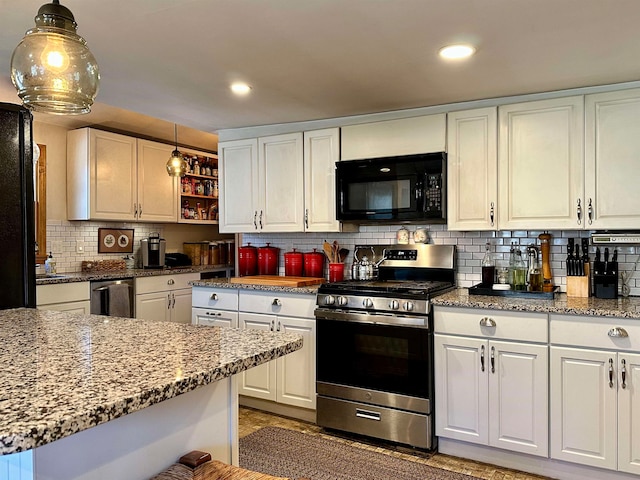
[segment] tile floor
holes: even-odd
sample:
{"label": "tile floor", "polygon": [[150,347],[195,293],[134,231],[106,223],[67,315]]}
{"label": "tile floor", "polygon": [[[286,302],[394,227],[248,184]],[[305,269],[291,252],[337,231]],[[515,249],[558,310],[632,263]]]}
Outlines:
{"label": "tile floor", "polygon": [[548,478],[472,461],[437,453],[433,454],[396,446],[382,442],[370,441],[359,437],[347,436],[337,436],[322,429],[314,424],[275,415],[265,412],[244,407],[240,407],[239,416],[239,436],[243,437],[265,426],[275,426],[317,435],[321,435],[364,448],[422,463],[432,466],[470,475],[487,480],[543,480]]}

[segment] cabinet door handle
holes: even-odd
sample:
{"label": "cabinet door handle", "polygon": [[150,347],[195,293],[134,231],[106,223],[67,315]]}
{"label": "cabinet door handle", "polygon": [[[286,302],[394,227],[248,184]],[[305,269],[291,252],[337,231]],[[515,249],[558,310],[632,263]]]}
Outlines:
{"label": "cabinet door handle", "polygon": [[628,333],[624,328],[620,327],[614,327],[608,331],[608,336],[612,337],[613,338],[624,338],[628,337]]}
{"label": "cabinet door handle", "polygon": [[589,198],[588,205],[588,212],[589,224],[591,225],[593,221],[593,211],[592,200],[593,199]]}
{"label": "cabinet door handle", "polygon": [[167,306],[168,311],[171,307],[171,293],[168,293],[167,296],[168,299]]}
{"label": "cabinet door handle", "polygon": [[258,228],[257,223],[257,214],[259,213],[256,211],[258,210],[254,211],[254,219],[253,224],[254,222],[254,227],[257,231]]}
{"label": "cabinet door handle", "polygon": [[581,225],[582,221],[582,212],[581,201],[579,198],[577,201],[577,224],[580,225]]}
{"label": "cabinet door handle", "polygon": [[491,202],[490,207],[490,216],[491,226],[494,226],[494,222],[495,210],[494,202]]}
{"label": "cabinet door handle", "polygon": [[142,216],[142,205],[140,204],[138,204],[138,218],[141,218]]}
{"label": "cabinet door handle", "polygon": [[621,381],[622,379],[621,387],[624,389],[626,389],[626,361],[627,360],[623,359],[621,361]]}
{"label": "cabinet door handle", "polygon": [[136,203],[134,203],[134,218],[137,218],[138,216],[138,204]]}
{"label": "cabinet door handle", "polygon": [[493,345],[491,348],[490,360],[491,364],[491,373],[495,373],[495,348]]}
{"label": "cabinet door handle", "polygon": [[496,322],[491,318],[487,317],[483,317],[480,321],[479,323],[481,327],[496,327]]}
{"label": "cabinet door handle", "polygon": [[613,359],[610,358],[609,361],[609,367],[608,371],[609,379],[609,384],[610,388],[613,388],[614,384],[613,380],[614,378],[614,374]]}
{"label": "cabinet door handle", "polygon": [[305,228],[308,228],[309,226],[308,219],[309,221],[309,208],[305,209]]}
{"label": "cabinet door handle", "polygon": [[281,330],[281,323],[278,319],[277,324],[277,331],[280,332]]}
{"label": "cabinet door handle", "polygon": [[263,215],[263,210],[261,210],[260,213],[259,218],[259,222],[260,228],[262,231],[263,227],[263,221],[262,223]]}
{"label": "cabinet door handle", "polygon": [[270,331],[272,331],[273,332],[275,328],[275,320],[271,320],[270,325]]}
{"label": "cabinet door handle", "polygon": [[480,357],[481,365],[481,371],[484,372],[485,370],[485,348],[483,344],[481,347],[481,353]]}
{"label": "cabinet door handle", "polygon": [[213,301],[217,301],[218,300],[218,296],[217,293],[213,293],[210,295],[210,299]]}
{"label": "cabinet door handle", "polygon": [[276,298],[272,301],[272,306],[281,306],[282,304],[280,300]]}

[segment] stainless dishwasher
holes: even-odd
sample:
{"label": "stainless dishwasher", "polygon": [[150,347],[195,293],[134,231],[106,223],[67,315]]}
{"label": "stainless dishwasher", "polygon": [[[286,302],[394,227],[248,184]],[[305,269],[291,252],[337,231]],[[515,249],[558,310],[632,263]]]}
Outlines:
{"label": "stainless dishwasher", "polygon": [[118,279],[95,281],[90,281],[90,288],[91,294],[90,303],[90,313],[100,315],[116,316],[134,318],[134,278],[128,278],[126,279]]}

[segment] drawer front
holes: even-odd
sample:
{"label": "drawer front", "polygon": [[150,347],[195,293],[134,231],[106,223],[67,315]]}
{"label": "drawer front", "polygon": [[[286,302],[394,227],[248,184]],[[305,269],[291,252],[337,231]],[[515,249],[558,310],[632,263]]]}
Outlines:
{"label": "drawer front", "polygon": [[73,283],[38,285],[36,288],[36,306],[51,304],[65,303],[88,300],[90,299],[90,286],[89,282],[73,282]]}
{"label": "drawer front", "polygon": [[434,310],[434,327],[435,333],[451,335],[458,335],[473,336],[491,339],[498,339],[546,343],[548,342],[548,314],[536,313],[481,309],[453,308],[436,306]]}
{"label": "drawer front", "polygon": [[192,324],[223,327],[238,328],[238,313],[222,310],[198,308],[192,308]]}
{"label": "drawer front", "polygon": [[562,315],[550,315],[550,343],[562,345],[619,350],[624,351],[640,351],[640,322],[636,319],[629,319],[605,317]]}
{"label": "drawer front", "polygon": [[264,292],[240,290],[239,295],[239,310],[243,312],[248,312],[289,316],[305,318],[314,318],[314,314],[316,299],[316,295],[295,294],[280,292]]}
{"label": "drawer front", "polygon": [[144,277],[136,278],[135,287],[136,294],[156,292],[173,290],[186,288],[190,288],[189,282],[200,280],[200,274],[196,273],[187,273],[185,274],[172,274],[149,277]]}
{"label": "drawer front", "polygon": [[192,307],[209,308],[238,311],[238,289],[233,289],[202,287],[193,287],[192,292]]}

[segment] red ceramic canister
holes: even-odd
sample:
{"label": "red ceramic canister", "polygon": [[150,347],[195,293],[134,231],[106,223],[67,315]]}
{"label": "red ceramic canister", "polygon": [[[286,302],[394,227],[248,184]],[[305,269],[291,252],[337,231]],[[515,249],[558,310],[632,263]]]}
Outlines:
{"label": "red ceramic canister", "polygon": [[258,261],[257,248],[252,246],[249,242],[247,245],[238,248],[238,266],[239,276],[249,276],[257,274]]}
{"label": "red ceramic canister", "polygon": [[317,252],[314,247],[313,252],[308,252],[304,253],[304,276],[308,277],[323,278],[324,276],[324,260],[325,256],[323,253]]}
{"label": "red ceramic canister", "polygon": [[279,259],[279,248],[271,247],[268,242],[265,246],[257,248],[258,254],[258,275],[278,275]]}
{"label": "red ceramic canister", "polygon": [[284,254],[285,270],[285,276],[302,276],[303,268],[303,256],[302,252],[297,252],[295,247],[292,252],[287,252]]}

